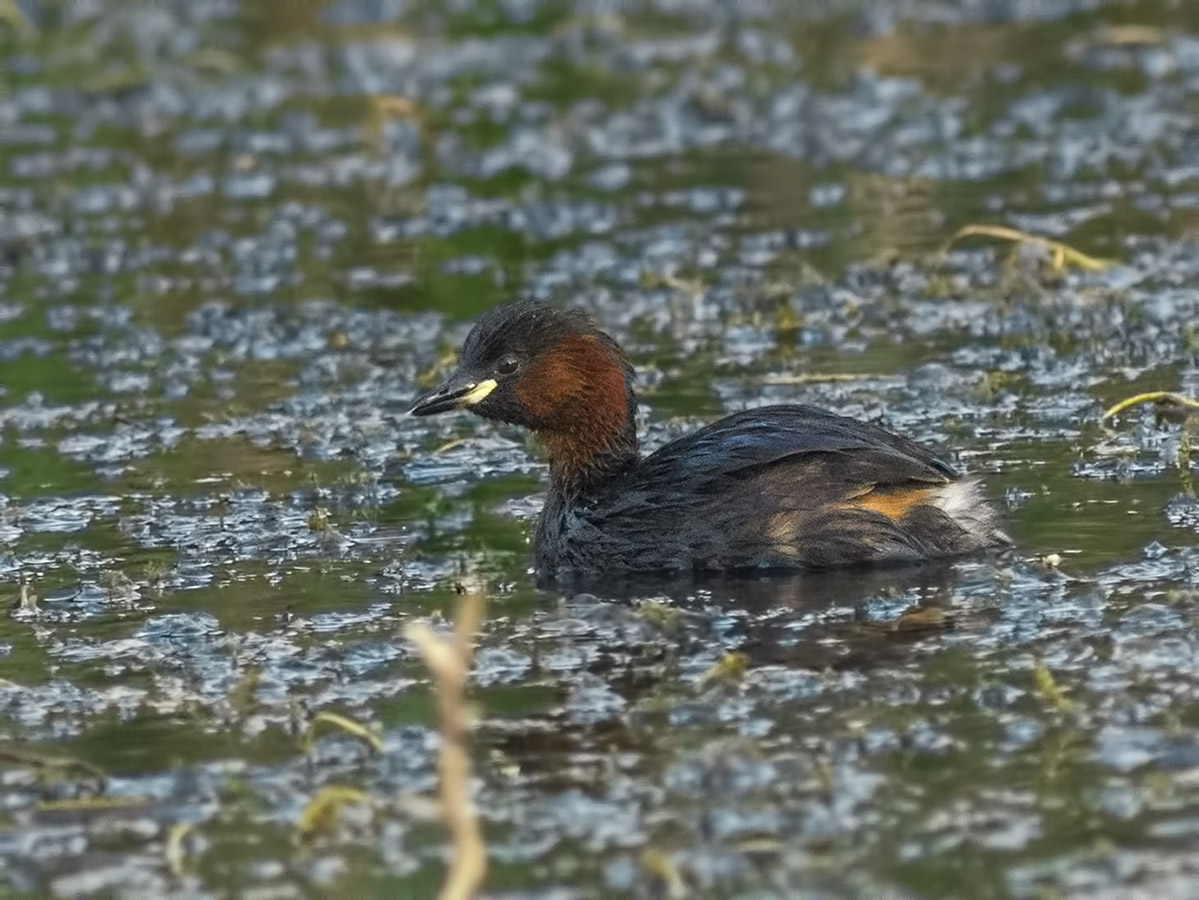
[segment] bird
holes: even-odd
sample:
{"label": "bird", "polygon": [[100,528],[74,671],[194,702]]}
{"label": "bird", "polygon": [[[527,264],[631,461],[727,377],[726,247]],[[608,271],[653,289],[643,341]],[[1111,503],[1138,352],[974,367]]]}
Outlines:
{"label": "bird", "polygon": [[638,572],[735,572],[739,570],[814,570],[924,561],[979,553],[1012,545],[978,478],[965,477],[937,452],[882,427],[806,404],[767,405],[736,412],[705,425],[642,456],[638,438],[634,367],[627,352],[584,311],[519,299],[484,313],[467,334],[455,369],[442,384],[417,399],[408,415],[429,416],[465,409],[486,419],[530,429],[548,456],[548,487],[533,537],[533,568],[542,579]]}

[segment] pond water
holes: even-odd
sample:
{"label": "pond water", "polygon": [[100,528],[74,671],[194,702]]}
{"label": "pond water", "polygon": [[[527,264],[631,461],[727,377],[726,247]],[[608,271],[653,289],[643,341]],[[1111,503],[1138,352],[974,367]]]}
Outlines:
{"label": "pond water", "polygon": [[[1104,422],[1109,404],[1142,390],[1199,391],[1199,5],[1173,2],[882,2],[874,4],[431,2],[41,4],[2,0],[0,10],[0,570],[7,601],[0,622],[0,893],[66,896],[434,896],[447,842],[433,811],[438,735],[428,673],[401,631],[409,621],[451,619],[463,590],[486,594],[489,615],[478,644],[472,749],[494,897],[1193,897],[1199,872],[1199,546],[1187,427],[1142,406]],[[929,570],[692,584],[646,582],[583,595],[536,589],[527,544],[546,466],[526,435],[464,416],[405,420],[406,403],[446,370],[474,315],[519,293],[590,310],[634,355],[648,448],[725,412],[769,402],[814,402],[948,448],[1005,509],[1018,552]],[[1080,267],[1033,244],[951,236],[973,224],[1006,226],[1061,241],[1110,266]],[[330,785],[368,795],[301,835],[305,806]],[[344,715],[378,734],[381,749],[334,727],[304,738],[319,712]],[[707,677],[730,651],[744,653],[743,671]]]}

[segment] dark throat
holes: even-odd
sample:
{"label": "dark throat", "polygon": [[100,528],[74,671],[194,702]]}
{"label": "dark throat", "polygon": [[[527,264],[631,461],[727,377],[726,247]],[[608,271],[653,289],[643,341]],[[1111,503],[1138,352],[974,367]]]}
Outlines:
{"label": "dark throat", "polygon": [[560,423],[558,427],[539,431],[536,436],[548,452],[550,471],[550,492],[569,502],[585,502],[613,480],[628,472],[639,460],[639,445],[636,430],[636,401],[631,390],[626,388],[624,403],[606,405],[603,409],[580,410],[578,416]]}

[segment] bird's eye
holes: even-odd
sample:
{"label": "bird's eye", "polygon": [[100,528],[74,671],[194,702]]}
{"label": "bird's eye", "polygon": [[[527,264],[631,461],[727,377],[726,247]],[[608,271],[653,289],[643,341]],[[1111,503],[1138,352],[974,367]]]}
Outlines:
{"label": "bird's eye", "polygon": [[496,373],[502,376],[508,376],[516,373],[519,367],[519,360],[513,355],[508,355],[501,358],[496,365]]}

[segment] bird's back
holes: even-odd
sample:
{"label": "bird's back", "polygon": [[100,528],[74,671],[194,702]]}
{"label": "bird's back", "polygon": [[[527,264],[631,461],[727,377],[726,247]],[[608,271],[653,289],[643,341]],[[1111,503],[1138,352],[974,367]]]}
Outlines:
{"label": "bird's back", "polygon": [[665,446],[585,497],[550,495],[535,540],[539,570],[564,571],[770,568],[813,569],[861,563],[911,561],[967,553],[1009,542],[976,483],[962,478],[933,451],[877,426],[804,405],[767,406],[728,416]]}

